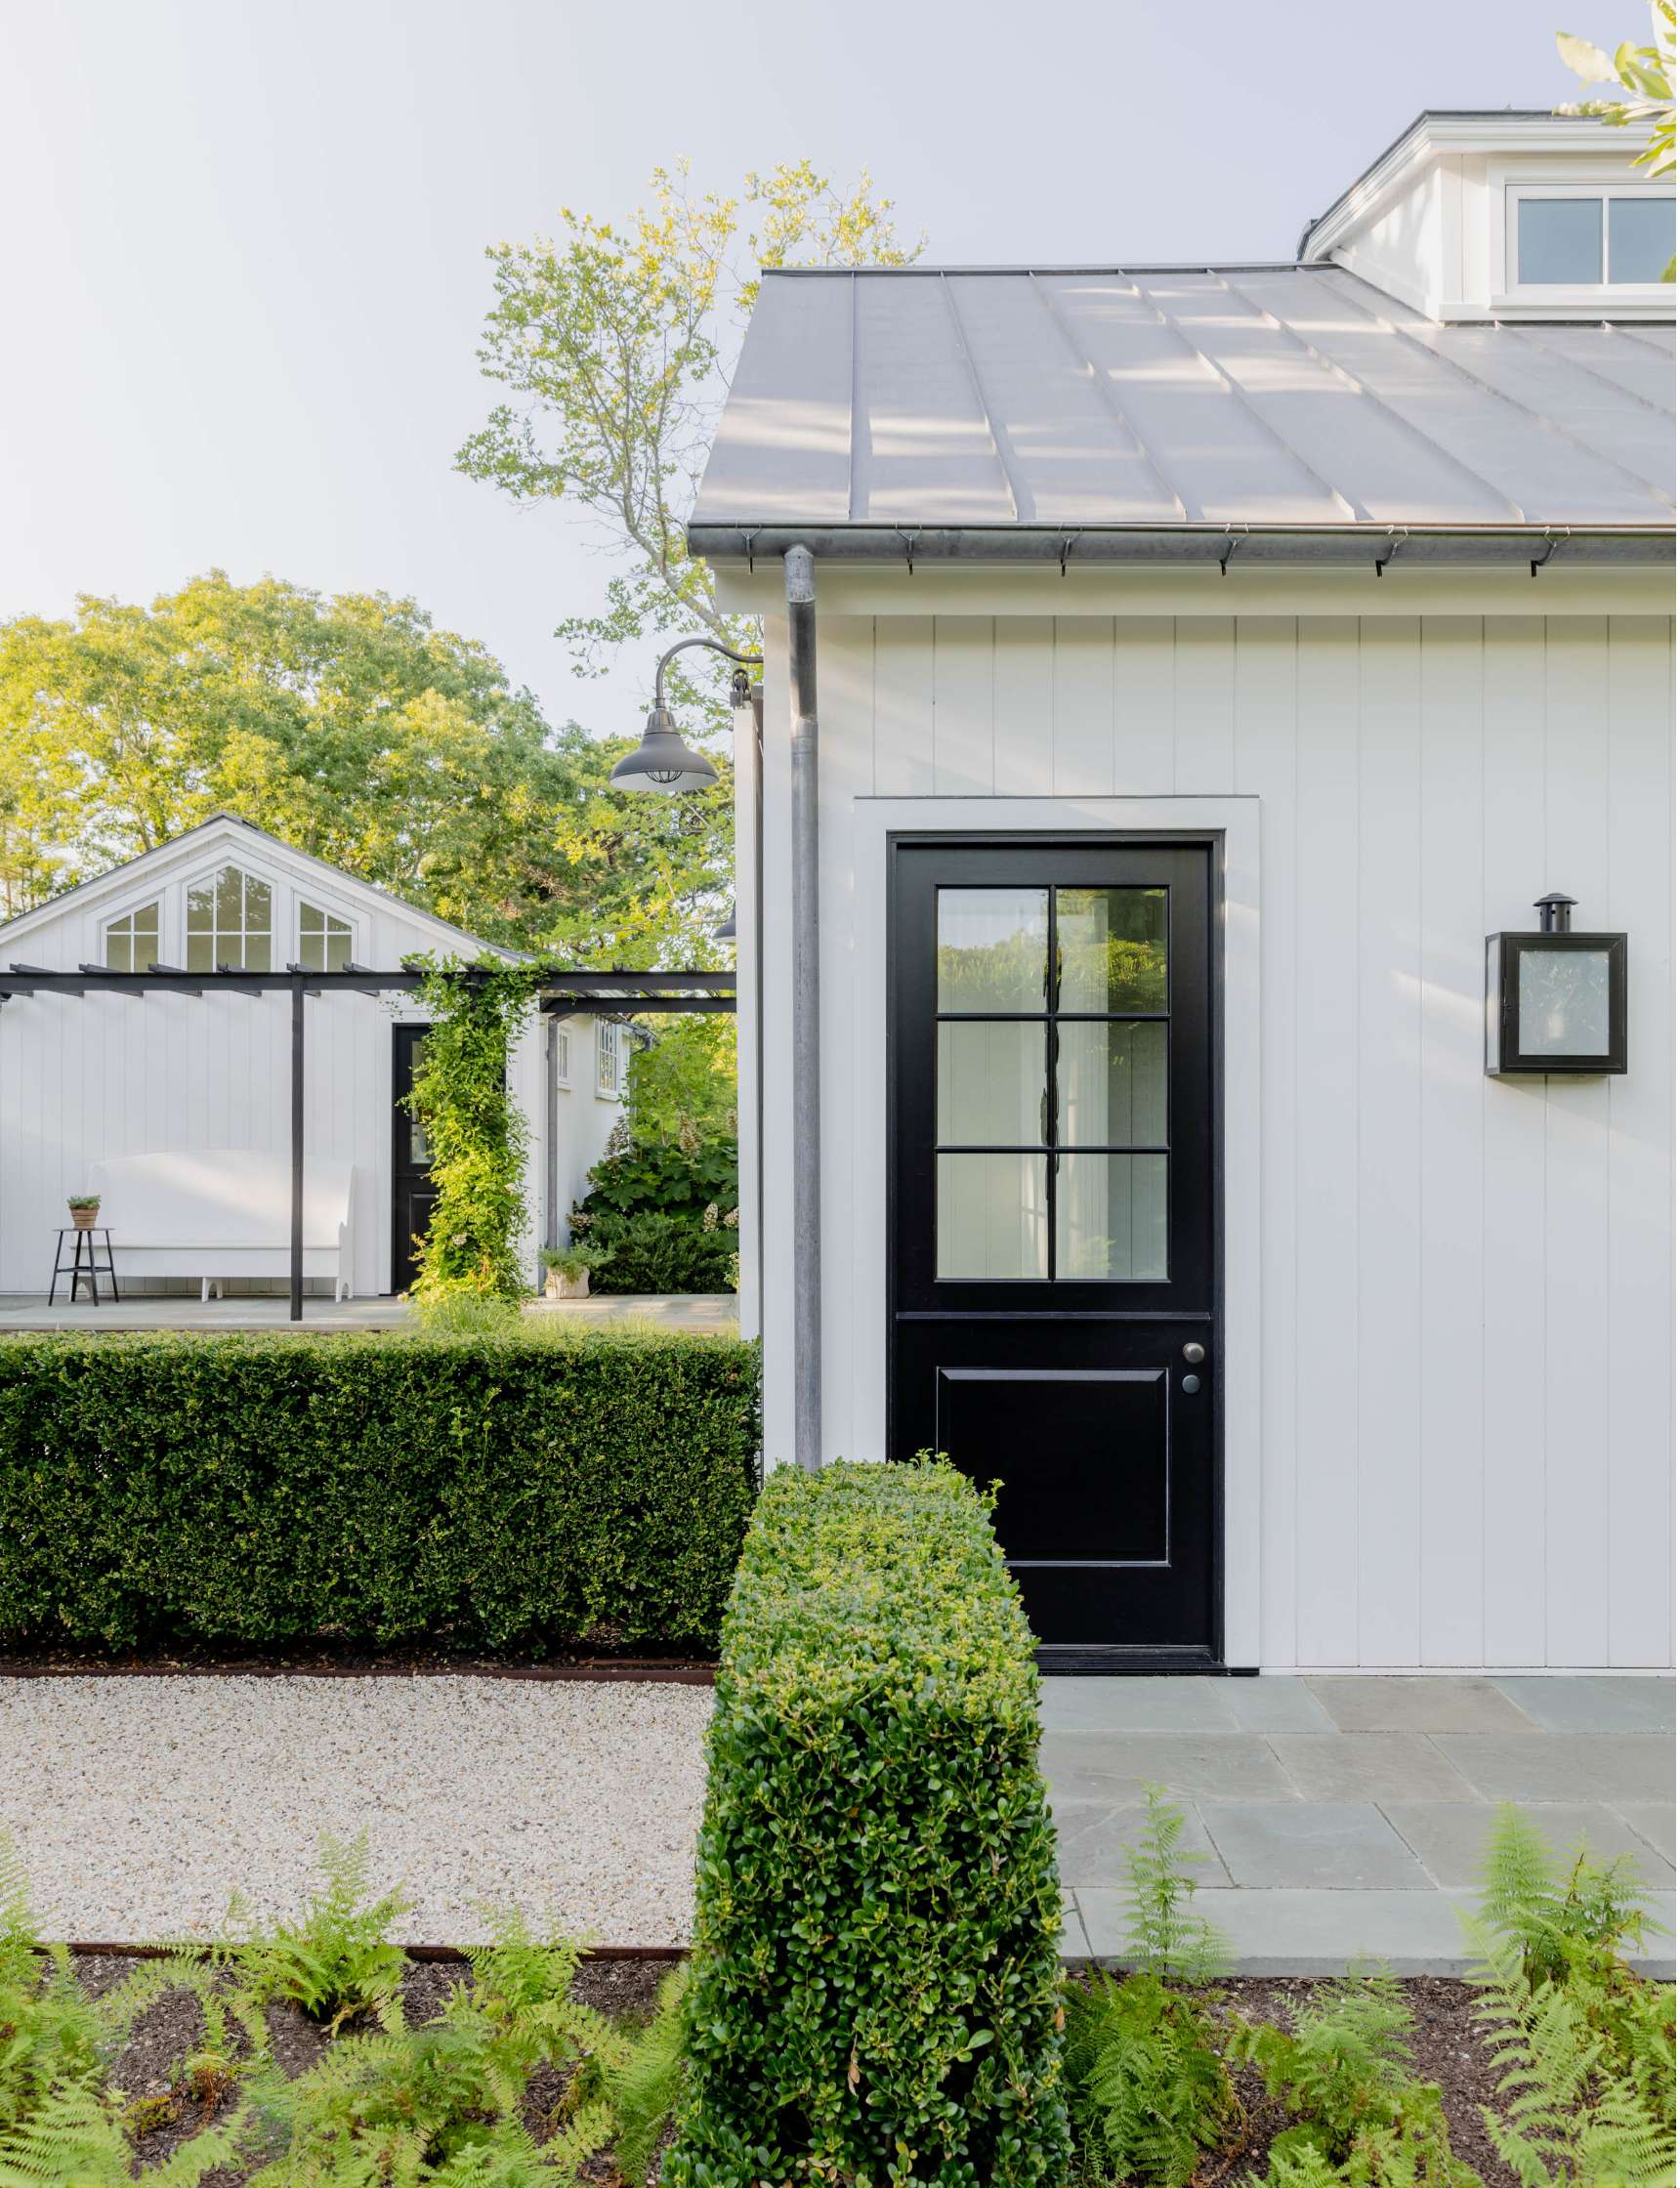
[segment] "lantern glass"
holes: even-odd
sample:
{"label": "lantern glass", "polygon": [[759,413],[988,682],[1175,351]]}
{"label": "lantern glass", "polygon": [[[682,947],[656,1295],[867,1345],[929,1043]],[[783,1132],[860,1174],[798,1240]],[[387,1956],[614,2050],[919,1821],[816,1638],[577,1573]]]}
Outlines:
{"label": "lantern glass", "polygon": [[1611,1024],[1611,957],[1609,949],[1558,949],[1524,947],[1518,955],[1518,1035],[1520,1051],[1527,1056],[1600,1056],[1609,1051]]}

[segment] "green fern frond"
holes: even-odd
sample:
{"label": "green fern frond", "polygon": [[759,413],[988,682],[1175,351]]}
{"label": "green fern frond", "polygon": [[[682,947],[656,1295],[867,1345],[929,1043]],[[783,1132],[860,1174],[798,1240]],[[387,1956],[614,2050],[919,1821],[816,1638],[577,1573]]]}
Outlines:
{"label": "green fern frond", "polygon": [[[0,2138],[0,2188],[133,2188],[133,2151],[107,2101],[83,2084],[69,2083],[54,2090],[31,2119]],[[200,2131],[145,2175],[148,2188],[193,2188],[211,2169],[237,2164],[244,2120],[238,2115],[232,2122]]]}
{"label": "green fern frond", "polygon": [[1160,1978],[1197,1983],[1211,1981],[1229,1965],[1229,1945],[1213,1924],[1191,1909],[1197,1883],[1188,1867],[1206,1858],[1182,1847],[1185,1818],[1158,1785],[1145,1786],[1146,1810],[1141,1837],[1125,1856],[1128,1908],[1127,1957],[1144,1970]]}
{"label": "green fern frond", "polygon": [[614,2153],[618,2173],[636,2188],[645,2182],[664,2130],[681,2100],[688,2076],[683,2024],[683,2000],[688,1982],[688,1969],[680,1965],[660,1982],[652,2017],[646,2028],[629,2038],[613,2029],[614,2045],[609,2049],[599,2044],[591,2046],[615,2125]]}
{"label": "green fern frond", "polygon": [[235,1958],[246,1978],[262,1995],[289,1998],[335,2034],[349,2019],[377,2014],[397,1990],[406,1966],[402,1952],[389,1940],[390,1928],[411,1904],[399,1888],[373,1899],[369,1842],[364,1832],[345,1842],[323,1833],[317,1855],[326,1885],[310,1900],[299,1922],[279,1925],[271,1935],[256,1931],[236,1946]]}

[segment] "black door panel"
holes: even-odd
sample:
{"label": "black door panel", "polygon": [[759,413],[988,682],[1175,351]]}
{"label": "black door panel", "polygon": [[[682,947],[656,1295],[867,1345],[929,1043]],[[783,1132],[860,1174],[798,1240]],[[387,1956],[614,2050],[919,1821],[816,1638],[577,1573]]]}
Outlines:
{"label": "black door panel", "polygon": [[405,1025],[394,1028],[393,1073],[393,1291],[407,1291],[418,1270],[417,1241],[425,1238],[437,1197],[430,1170],[430,1153],[422,1128],[401,1104],[412,1085],[417,1050],[429,1027]]}
{"label": "black door panel", "polygon": [[1048,1661],[1091,1666],[1216,1661],[1217,1388],[1211,862],[1206,845],[900,840],[894,844],[891,1037],[890,1455],[937,1448],[982,1484],[999,1484],[995,1525]]}

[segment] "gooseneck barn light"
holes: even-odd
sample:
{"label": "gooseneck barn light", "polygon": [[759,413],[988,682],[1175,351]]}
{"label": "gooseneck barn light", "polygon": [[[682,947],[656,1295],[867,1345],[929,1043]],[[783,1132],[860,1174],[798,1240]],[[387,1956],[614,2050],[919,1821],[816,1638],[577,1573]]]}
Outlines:
{"label": "gooseneck barn light", "polygon": [[744,699],[747,682],[745,667],[762,663],[762,655],[737,652],[718,641],[700,636],[681,640],[665,652],[657,663],[653,698],[640,745],[614,766],[609,780],[621,789],[657,791],[668,795],[706,788],[718,779],[718,772],[710,758],[686,745],[664,701],[664,676],[668,664],[681,651],[697,647],[715,652],[738,665],[733,696],[737,704]]}
{"label": "gooseneck barn light", "polygon": [[1626,934],[1575,932],[1571,926],[1575,899],[1554,891],[1536,902],[1541,921],[1538,932],[1503,932],[1487,937],[1487,1072],[1493,1076],[1547,1073],[1620,1074],[1626,1070]]}

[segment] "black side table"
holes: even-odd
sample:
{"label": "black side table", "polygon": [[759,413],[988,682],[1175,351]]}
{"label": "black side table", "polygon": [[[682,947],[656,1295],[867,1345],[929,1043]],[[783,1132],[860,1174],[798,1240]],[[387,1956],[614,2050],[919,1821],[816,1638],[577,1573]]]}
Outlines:
{"label": "black side table", "polygon": [[[100,1278],[102,1274],[107,1279],[112,1301],[120,1304],[120,1293],[114,1272],[109,1228],[105,1226],[66,1226],[59,1229],[48,1305],[55,1303],[58,1277],[63,1273],[72,1276],[70,1303],[77,1301],[79,1283],[86,1278],[91,1287],[93,1304],[100,1305]],[[74,1238],[72,1261],[66,1265],[63,1259],[63,1243],[66,1235]],[[105,1258],[103,1269],[98,1258],[97,1238],[103,1238]]]}

